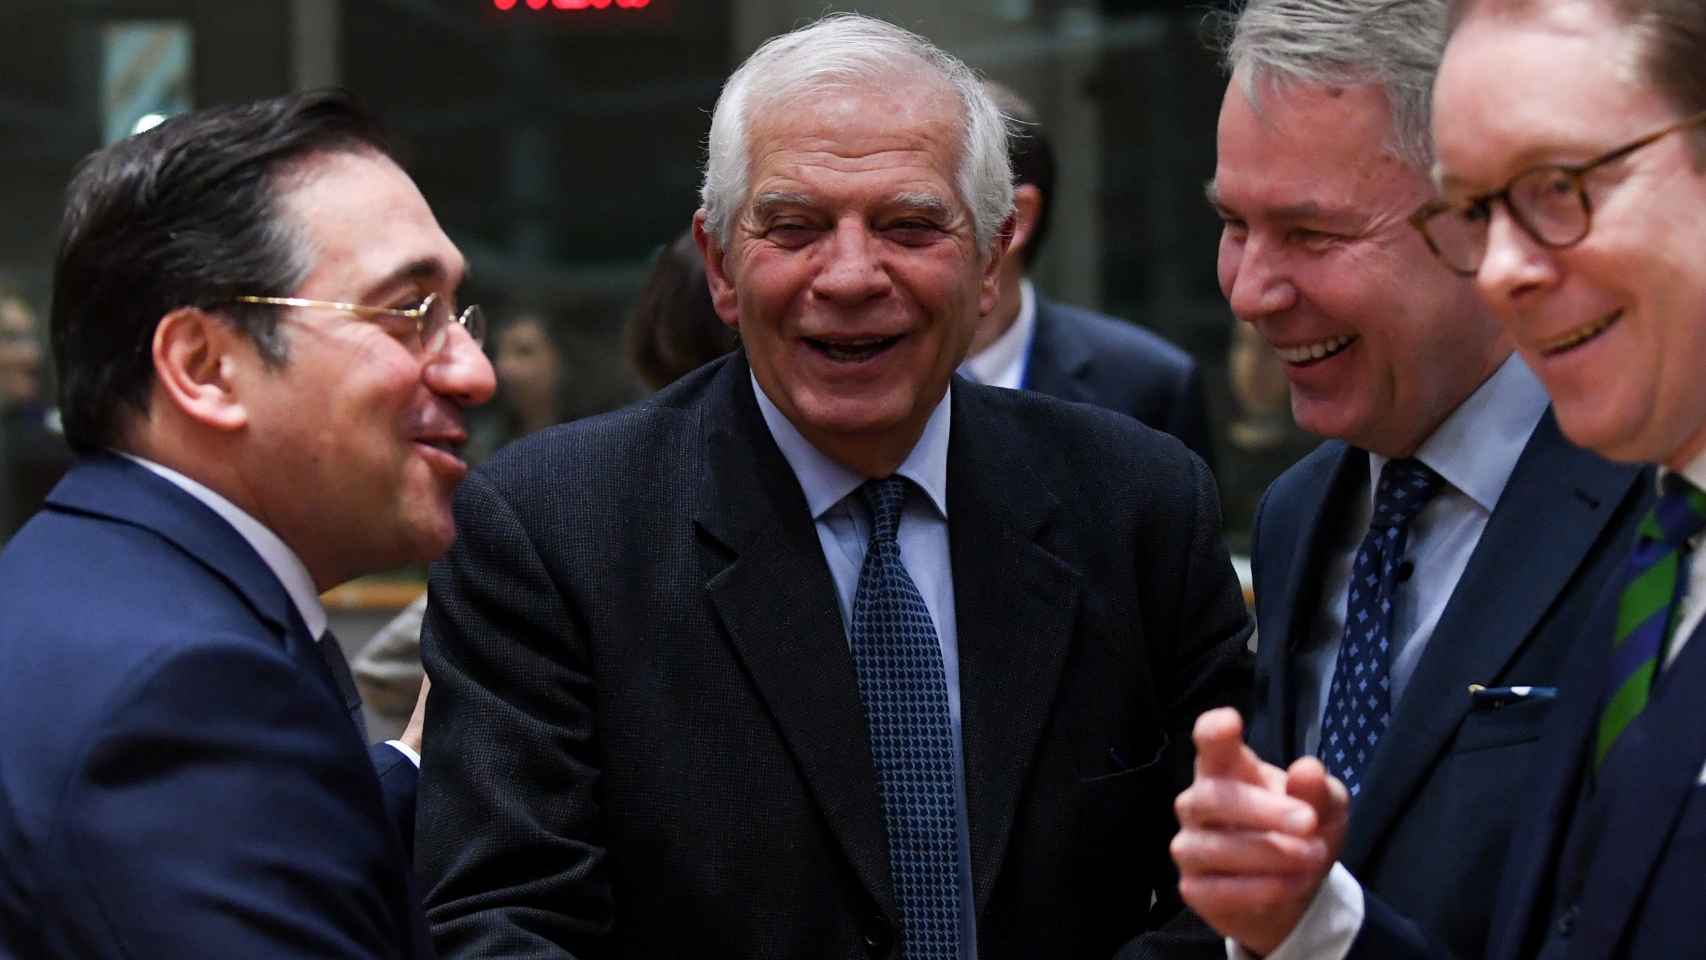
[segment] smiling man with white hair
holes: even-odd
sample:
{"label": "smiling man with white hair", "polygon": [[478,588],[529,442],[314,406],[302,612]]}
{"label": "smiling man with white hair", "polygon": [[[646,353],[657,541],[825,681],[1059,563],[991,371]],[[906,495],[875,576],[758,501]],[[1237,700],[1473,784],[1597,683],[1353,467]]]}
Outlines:
{"label": "smiling man with white hair", "polygon": [[1169,860],[1170,801],[1189,776],[1188,725],[1202,707],[1244,698],[1247,618],[1220,535],[1216,492],[1206,468],[1180,444],[1124,416],[954,379],[980,317],[991,309],[1012,201],[1005,126],[972,71],[921,38],[876,19],[838,15],[766,43],[729,80],[713,116],[702,206],[694,223],[716,309],[744,346],[633,409],[557,428],[514,446],[475,473],[459,502],[460,548],[434,571],[424,651],[433,691],[420,813],[429,916],[441,953],[733,957],[1013,958],[1105,956],[1178,909]]}

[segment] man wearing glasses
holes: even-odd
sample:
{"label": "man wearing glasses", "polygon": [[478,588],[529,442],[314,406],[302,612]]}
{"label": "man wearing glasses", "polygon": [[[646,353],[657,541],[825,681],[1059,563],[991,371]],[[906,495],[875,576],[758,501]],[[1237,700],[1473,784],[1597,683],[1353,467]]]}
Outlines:
{"label": "man wearing glasses", "polygon": [[184,115],[90,156],[72,178],[55,272],[51,326],[66,438],[82,458],[0,558],[0,956],[45,957],[386,957],[431,955],[410,872],[416,739],[367,751],[358,698],[316,594],[356,575],[435,558],[452,540],[451,494],[464,473],[462,412],[493,392],[478,309],[453,305],[465,264],[411,181],[388,156],[373,126],[344,95],[325,91]]}
{"label": "man wearing glasses", "polygon": [[1700,907],[1706,867],[1706,727],[1699,704],[1706,687],[1705,566],[1694,561],[1706,517],[1706,224],[1706,8],[1696,0],[1577,0],[1551,3],[1462,3],[1436,90],[1439,175],[1444,203],[1417,217],[1442,260],[1473,280],[1549,393],[1569,438],[1610,458],[1659,465],[1658,499],[1561,685],[1562,709],[1541,747],[1539,788],[1526,804],[1495,926],[1494,957],[1680,958],[1706,956]]}
{"label": "man wearing glasses", "polygon": [[[1248,748],[1230,711],[1207,714],[1198,724],[1198,779],[1178,800],[1182,829],[1173,846],[1185,900],[1233,942],[1233,952],[1310,959],[1344,954],[1364,920],[1394,905],[1459,956],[1480,955],[1516,812],[1508,800],[1530,771],[1563,666],[1603,583],[1613,575],[1636,520],[1642,489],[1634,468],[1610,464],[1565,442],[1538,383],[1469,282],[1438,262],[1406,217],[1432,196],[1429,85],[1446,37],[1446,0],[1251,0],[1231,21],[1227,47],[1232,75],[1220,115],[1213,199],[1224,221],[1219,274],[1232,309],[1283,356],[1298,424],[1332,439],[1275,482],[1259,510],[1253,538],[1259,673]],[[1272,834],[1289,814],[1308,822]],[[1286,790],[1320,802],[1318,811]]]}

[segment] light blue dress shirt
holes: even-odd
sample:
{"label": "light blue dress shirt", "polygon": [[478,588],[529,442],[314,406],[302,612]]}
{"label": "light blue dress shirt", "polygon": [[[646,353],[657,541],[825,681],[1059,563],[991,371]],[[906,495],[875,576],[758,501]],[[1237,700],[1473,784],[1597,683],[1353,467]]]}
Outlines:
{"label": "light blue dress shirt", "polygon": [[[1394,646],[1390,667],[1392,701],[1395,712],[1408,683],[1528,441],[1548,405],[1546,393],[1525,364],[1514,353],[1424,441],[1414,456],[1445,479],[1440,491],[1413,521],[1407,542],[1415,571],[1393,613]],[[1355,501],[1355,514],[1340,530],[1341,539],[1324,553],[1322,605],[1316,612],[1307,642],[1297,657],[1297,732],[1307,754],[1316,754],[1327,691],[1343,634],[1350,570],[1373,511],[1375,483],[1387,459],[1369,452],[1369,481]]]}
{"label": "light blue dress shirt", "polygon": [[[976,960],[976,936],[969,844],[955,610],[947,518],[947,456],[949,447],[951,387],[932,413],[918,441],[895,472],[917,485],[903,506],[897,537],[903,563],[918,589],[933,620],[942,653],[953,736],[962,916],[961,957]],[[836,462],[812,446],[776,406],[753,377],[752,384],[757,403],[774,440],[800,483],[838,595],[844,631],[851,622],[853,601],[871,530],[872,516],[857,490],[868,478]]]}

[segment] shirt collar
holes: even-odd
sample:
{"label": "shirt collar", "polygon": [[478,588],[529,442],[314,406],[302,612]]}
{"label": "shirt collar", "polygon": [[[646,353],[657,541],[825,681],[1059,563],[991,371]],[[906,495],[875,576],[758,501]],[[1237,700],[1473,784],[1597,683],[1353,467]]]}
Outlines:
{"label": "shirt collar", "polygon": [[[854,491],[868,479],[835,461],[814,447],[772,402],[754,376],[749,374],[757,403],[771,434],[799,481],[814,522]],[[946,493],[947,456],[950,432],[951,384],[928,419],[920,438],[895,472],[913,481],[924,493],[943,518],[947,516]]]}
{"label": "shirt collar", "polygon": [[1033,286],[1027,278],[1020,281],[1020,305],[1018,315],[1010,327],[982,350],[967,359],[962,365],[978,383],[1017,389],[1022,385],[1025,369],[1025,363],[1036,322],[1036,299]]}
{"label": "shirt collar", "polygon": [[[1680,471],[1684,478],[1697,489],[1706,490],[1706,451],[1702,451]],[[1673,471],[1669,468],[1661,465],[1656,472],[1655,482],[1660,484],[1659,491],[1663,492],[1662,481],[1664,477]]]}
{"label": "shirt collar", "polygon": [[187,476],[166,466],[123,451],[113,451],[173,484],[212,510],[232,526],[259,555],[290,596],[311,636],[318,641],[325,632],[329,619],[315,591],[311,576],[296,554],[275,534],[250,515],[215,491]]}
{"label": "shirt collar", "polygon": [[[1489,513],[1495,508],[1522,452],[1549,403],[1543,387],[1515,352],[1424,441],[1414,456]],[[1370,452],[1370,498],[1387,458]]]}

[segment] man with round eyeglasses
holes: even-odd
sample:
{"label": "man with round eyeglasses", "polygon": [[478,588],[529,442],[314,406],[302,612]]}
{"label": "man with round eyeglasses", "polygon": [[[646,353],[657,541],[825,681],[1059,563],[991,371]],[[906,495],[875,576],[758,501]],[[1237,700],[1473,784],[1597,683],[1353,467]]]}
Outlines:
{"label": "man with round eyeglasses", "polygon": [[1451,41],[1437,78],[1435,124],[1442,203],[1414,220],[1442,260],[1474,281],[1550,395],[1569,438],[1609,458],[1658,465],[1658,497],[1619,578],[1610,585],[1572,667],[1560,682],[1561,714],[1542,743],[1540,775],[1513,846],[1495,933],[1495,957],[1702,957],[1699,880],[1706,872],[1706,728],[1698,706],[1706,686],[1706,564],[1695,563],[1706,511],[1706,161],[1706,7],[1694,0],[1483,0],[1459,3]]}
{"label": "man with round eyeglasses", "polygon": [[454,536],[450,497],[465,473],[463,413],[494,392],[480,308],[454,303],[466,264],[367,116],[341,91],[320,91],[185,114],[89,156],[72,175],[54,277],[52,336],[66,439],[81,459],[0,556],[0,949],[3,957],[429,957],[433,954],[412,876],[413,822],[424,698],[402,740],[368,747],[359,698],[318,594],[355,576],[435,559]]}

